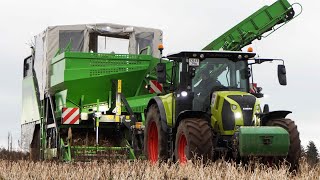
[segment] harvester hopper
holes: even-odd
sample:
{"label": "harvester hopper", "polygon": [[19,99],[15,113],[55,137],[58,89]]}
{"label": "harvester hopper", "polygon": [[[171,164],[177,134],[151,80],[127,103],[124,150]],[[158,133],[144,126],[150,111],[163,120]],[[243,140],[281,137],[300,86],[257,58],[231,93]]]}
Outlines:
{"label": "harvester hopper", "polygon": [[[22,120],[22,132],[25,136],[23,141],[26,145],[31,144],[31,154],[34,158],[50,159],[55,157],[70,160],[77,156],[83,158],[83,154],[92,157],[96,155],[103,157],[108,150],[125,150],[132,159],[136,153],[142,149],[144,110],[149,99],[153,96],[148,89],[150,81],[156,79],[155,68],[160,56],[157,46],[162,43],[162,31],[156,29],[110,24],[89,24],[85,25],[49,27],[46,31],[35,37],[35,47],[32,55],[25,60],[24,97],[32,97],[33,104],[38,104],[32,114],[24,110]],[[103,52],[103,46],[110,46],[108,38],[127,41],[128,48],[126,52]],[[30,98],[23,101],[24,106],[30,106]]]}

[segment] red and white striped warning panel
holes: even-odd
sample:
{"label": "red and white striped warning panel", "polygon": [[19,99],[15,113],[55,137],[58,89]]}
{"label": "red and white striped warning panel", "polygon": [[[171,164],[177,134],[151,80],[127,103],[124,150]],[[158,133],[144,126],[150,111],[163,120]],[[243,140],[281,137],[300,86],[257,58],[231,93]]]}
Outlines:
{"label": "red and white striped warning panel", "polygon": [[150,87],[150,88],[149,92],[152,93],[162,93],[163,89],[163,85],[156,80],[151,80],[149,81]]}
{"label": "red and white striped warning panel", "polygon": [[80,120],[80,113],[79,108],[62,108],[62,124],[79,124]]}
{"label": "red and white striped warning panel", "polygon": [[250,93],[257,93],[257,83],[250,83]]}

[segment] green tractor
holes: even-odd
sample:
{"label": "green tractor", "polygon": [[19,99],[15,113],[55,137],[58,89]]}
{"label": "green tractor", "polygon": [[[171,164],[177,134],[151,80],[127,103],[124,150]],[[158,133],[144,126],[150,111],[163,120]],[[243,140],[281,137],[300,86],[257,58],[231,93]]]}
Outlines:
{"label": "green tractor", "polygon": [[[285,158],[294,168],[298,164],[300,153],[300,144],[299,133],[293,120],[285,118],[291,111],[277,111],[269,112],[267,105],[262,112],[258,98],[263,96],[260,88],[254,92],[250,91],[252,71],[252,65],[275,61],[275,59],[258,59],[254,58],[256,54],[251,52],[211,51],[185,51],[174,54],[170,54],[166,58],[173,63],[172,72],[166,72],[165,60],[161,60],[157,67],[158,82],[166,82],[166,73],[171,74],[171,80],[166,88],[167,94],[155,97],[150,100],[147,107],[144,146],[145,153],[148,159],[153,162],[165,160],[171,158],[182,163],[195,157],[201,157],[205,160],[214,160],[223,157],[238,160],[254,157],[261,157],[269,162],[273,162]],[[278,77],[280,85],[286,85],[286,71],[283,61],[278,66]]]}

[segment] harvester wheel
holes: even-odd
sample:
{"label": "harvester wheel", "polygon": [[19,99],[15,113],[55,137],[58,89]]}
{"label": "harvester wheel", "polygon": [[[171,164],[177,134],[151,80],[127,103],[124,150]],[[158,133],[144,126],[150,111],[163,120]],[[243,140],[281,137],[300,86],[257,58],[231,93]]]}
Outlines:
{"label": "harvester wheel", "polygon": [[288,155],[287,154],[286,160],[290,163],[292,171],[298,168],[300,156],[301,154],[301,148],[299,134],[297,127],[294,122],[290,119],[273,119],[268,121],[267,126],[278,126],[283,128],[288,131],[290,139],[290,143]]}
{"label": "harvester wheel", "polygon": [[35,161],[41,160],[40,159],[40,129],[38,129],[36,128],[34,132],[33,138],[31,143],[30,146],[30,160]]}
{"label": "harvester wheel", "polygon": [[175,156],[177,161],[178,159],[180,163],[186,163],[186,161],[195,157],[201,157],[205,161],[212,158],[213,154],[213,142],[211,129],[208,122],[202,119],[196,118],[188,118],[181,121],[178,128],[176,136],[175,145]]}
{"label": "harvester wheel", "polygon": [[162,129],[162,127],[160,119],[160,113],[157,105],[153,103],[148,109],[146,120],[146,125],[144,133],[144,149],[146,157],[153,163],[157,162],[158,161],[164,161],[168,159],[167,140],[167,136],[166,132]]}

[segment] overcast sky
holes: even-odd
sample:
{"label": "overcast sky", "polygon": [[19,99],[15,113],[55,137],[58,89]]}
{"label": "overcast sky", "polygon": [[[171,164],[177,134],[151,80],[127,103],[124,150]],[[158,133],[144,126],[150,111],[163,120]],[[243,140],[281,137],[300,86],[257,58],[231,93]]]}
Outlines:
{"label": "overcast sky", "polygon": [[[125,1],[115,0],[100,1],[96,0],[57,0],[53,1],[39,0],[20,1],[16,0],[0,0],[0,50],[1,54],[0,67],[0,111],[1,115],[0,138],[0,147],[6,145],[8,131],[12,132],[16,142],[20,135],[22,64],[23,59],[31,53],[27,44],[31,42],[33,36],[41,32],[48,26],[66,24],[105,23],[113,23],[158,28],[164,31],[164,39],[165,53],[174,52],[182,50],[199,50],[233,26],[264,5],[271,4],[276,0],[242,0],[232,1],[204,0],[200,1],[182,0],[172,0],[152,1],[148,0],[136,1],[129,0]],[[276,64],[265,64],[255,67],[254,72],[255,81],[263,88],[266,98],[262,99],[262,103],[268,103],[271,110],[290,110],[294,112],[289,116],[297,123],[303,146],[310,140],[314,141],[320,148],[320,118],[318,114],[320,110],[320,71],[319,44],[320,40],[319,31],[320,13],[319,15],[320,0],[297,0],[304,8],[303,14],[267,38],[260,41],[255,41],[252,46],[260,57],[271,58],[283,58],[286,62],[288,83],[287,87],[279,86],[276,75]],[[291,4],[297,1],[289,0]]]}

